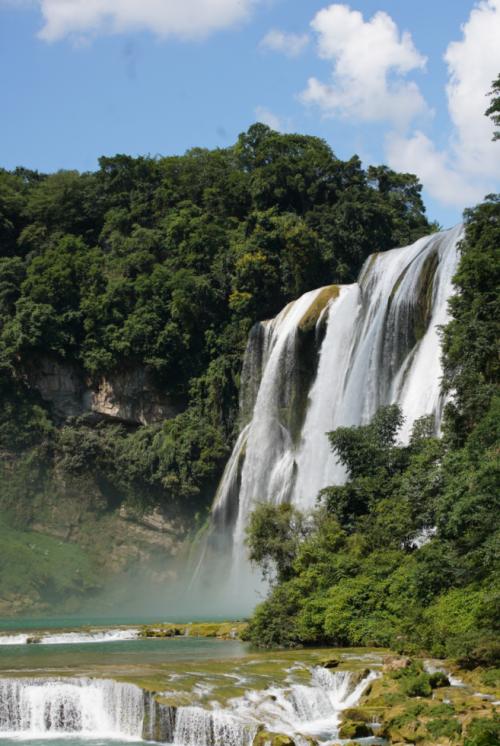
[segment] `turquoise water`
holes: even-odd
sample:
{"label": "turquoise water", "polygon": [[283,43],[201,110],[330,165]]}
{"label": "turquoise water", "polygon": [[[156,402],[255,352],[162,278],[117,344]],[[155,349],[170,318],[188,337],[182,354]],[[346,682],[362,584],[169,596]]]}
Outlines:
{"label": "turquoise water", "polygon": [[126,627],[131,627],[164,622],[179,624],[193,622],[214,622],[231,621],[224,617],[189,616],[189,618],[172,615],[162,618],[157,615],[153,616],[141,616],[82,616],[12,618],[0,619],[0,632],[10,632],[14,631],[70,629],[75,631],[89,627],[111,627],[115,626]]}
{"label": "turquoise water", "polygon": [[159,664],[182,660],[200,660],[237,658],[248,654],[248,646],[236,640],[219,640],[211,638],[199,638],[180,637],[160,639],[144,639],[116,642],[48,645],[26,645],[0,646],[0,675],[13,675],[14,671],[32,670],[37,669],[43,675],[43,670],[72,668],[83,668],[106,665],[110,667],[126,665]]}

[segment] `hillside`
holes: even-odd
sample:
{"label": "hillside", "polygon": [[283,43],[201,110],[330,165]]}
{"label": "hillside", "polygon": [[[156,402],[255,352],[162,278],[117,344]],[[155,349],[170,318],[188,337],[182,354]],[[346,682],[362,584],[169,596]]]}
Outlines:
{"label": "hillside", "polygon": [[[358,157],[341,162],[324,142],[312,137],[279,134],[262,125],[254,125],[230,148],[212,151],[195,148],[181,157],[154,158],[102,157],[97,173],[60,172],[48,176],[23,169],[0,172],[0,439],[2,478],[0,490],[4,559],[0,582],[0,597],[4,613],[84,595],[102,586],[104,573],[124,572],[136,563],[156,565],[178,550],[183,538],[203,524],[224,464],[237,433],[238,392],[243,353],[248,332],[256,321],[271,317],[289,301],[318,286],[354,280],[368,254],[407,244],[435,229],[427,223],[417,178],[381,167],[362,168]],[[84,577],[61,577],[59,551],[70,568],[79,554]],[[30,539],[31,532],[48,544],[39,550],[56,561],[39,563],[38,538]]]}

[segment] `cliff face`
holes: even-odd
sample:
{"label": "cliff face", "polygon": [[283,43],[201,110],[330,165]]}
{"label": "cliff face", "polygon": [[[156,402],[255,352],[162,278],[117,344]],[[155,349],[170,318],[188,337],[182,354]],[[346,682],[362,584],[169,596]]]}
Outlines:
{"label": "cliff face", "polygon": [[55,471],[48,485],[25,505],[23,518],[10,523],[0,517],[0,539],[4,574],[0,573],[0,616],[10,616],[55,611],[76,611],[90,599],[102,610],[126,604],[131,587],[138,593],[149,594],[150,598],[163,597],[165,590],[176,580],[178,565],[175,559],[181,550],[187,534],[188,522],[187,517],[173,510],[168,513],[160,508],[148,509],[143,513],[137,513],[123,504],[113,510],[97,479],[91,474],[69,476]]}
{"label": "cliff face", "polygon": [[170,397],[162,393],[155,384],[149,371],[143,366],[132,367],[101,378],[97,383],[89,381],[75,364],[47,356],[42,356],[25,373],[24,377],[30,388],[35,389],[50,406],[55,417],[62,420],[79,415],[90,414],[100,418],[109,419],[132,424],[150,424],[174,417],[181,411],[182,407]]}

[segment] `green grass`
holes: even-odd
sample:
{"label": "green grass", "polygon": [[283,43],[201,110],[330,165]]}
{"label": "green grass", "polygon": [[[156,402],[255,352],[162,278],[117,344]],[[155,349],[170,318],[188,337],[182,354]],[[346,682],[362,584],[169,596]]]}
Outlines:
{"label": "green grass", "polygon": [[68,595],[80,594],[99,586],[97,571],[91,558],[78,546],[50,536],[17,529],[10,526],[4,517],[0,516],[0,600],[20,595],[47,601],[59,600]]}

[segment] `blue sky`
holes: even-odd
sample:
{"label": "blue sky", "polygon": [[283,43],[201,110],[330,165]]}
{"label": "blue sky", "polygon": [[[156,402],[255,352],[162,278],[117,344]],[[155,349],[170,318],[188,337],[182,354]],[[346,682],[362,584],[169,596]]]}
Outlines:
{"label": "blue sky", "polygon": [[346,158],[357,152],[366,164],[386,162],[396,169],[417,172],[424,183],[429,216],[447,226],[459,221],[462,209],[499,187],[500,143],[491,144],[491,125],[482,114],[487,105],[486,91],[500,70],[500,0],[422,0],[418,3],[389,0],[360,0],[342,5],[312,0],[168,0],[19,0],[0,0],[0,78],[2,110],[0,121],[0,166],[11,169],[18,164],[48,172],[63,168],[94,169],[101,154],[178,154],[193,146],[222,147],[232,143],[256,118],[283,130],[317,135],[326,139],[339,157]]}

